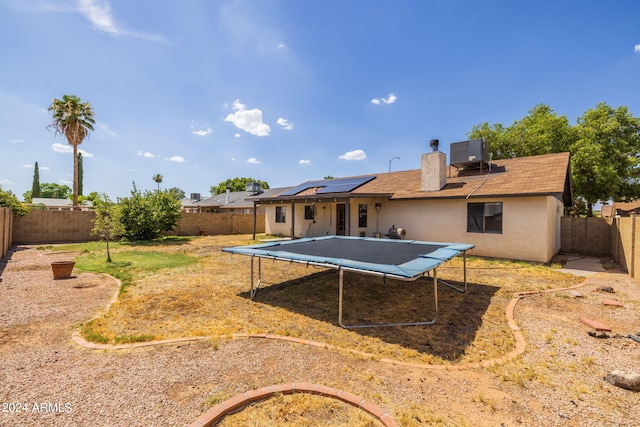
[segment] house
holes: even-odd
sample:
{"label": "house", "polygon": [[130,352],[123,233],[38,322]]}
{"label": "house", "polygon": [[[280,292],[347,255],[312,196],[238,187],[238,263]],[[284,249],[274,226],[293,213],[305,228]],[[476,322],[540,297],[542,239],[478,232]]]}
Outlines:
{"label": "house", "polygon": [[[182,201],[183,211],[190,213],[229,213],[254,214],[254,204],[252,197],[259,195],[268,197],[286,190],[286,188],[268,189],[263,189],[253,186],[249,191],[230,192],[229,190],[225,193],[205,198],[200,198],[198,194],[194,193],[190,199],[185,199]],[[257,213],[264,213],[264,207],[257,207]]]}
{"label": "house", "polygon": [[265,233],[297,238],[335,235],[383,237],[391,232],[411,240],[471,243],[476,246],[469,254],[480,256],[547,262],[561,249],[561,221],[565,208],[572,205],[569,153],[562,153],[489,161],[483,138],[450,145],[453,161],[447,167],[444,153],[437,151],[438,141],[432,141],[432,152],[423,154],[420,169],[306,182],[273,195],[259,195],[253,198],[255,206],[265,206]]}
{"label": "house", "polygon": [[[33,198],[31,203],[32,209],[51,210],[73,210],[72,201],[69,199],[45,198]],[[92,210],[92,202],[86,199],[79,207],[80,210]]]}

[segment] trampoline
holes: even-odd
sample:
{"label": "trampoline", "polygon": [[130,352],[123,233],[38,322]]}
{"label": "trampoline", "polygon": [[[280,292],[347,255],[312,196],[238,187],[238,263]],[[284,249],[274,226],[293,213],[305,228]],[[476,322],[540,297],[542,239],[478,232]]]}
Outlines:
{"label": "trampoline", "polygon": [[[222,248],[223,252],[251,256],[251,277],[250,298],[254,299],[261,282],[261,258],[299,263],[339,270],[339,305],[338,322],[342,328],[358,328],[392,326],[430,325],[436,323],[438,314],[437,275],[437,267],[461,254],[463,258],[463,288],[459,288],[441,280],[441,283],[460,292],[467,291],[466,264],[466,251],[473,248],[474,244],[430,242],[342,236],[327,236],[323,237],[271,242],[253,245]],[[428,277],[433,270],[434,305],[434,316],[431,321],[378,324],[344,325],[343,320],[343,271],[348,271],[405,281],[414,281],[422,277]],[[254,287],[254,259],[258,258],[258,280]]]}

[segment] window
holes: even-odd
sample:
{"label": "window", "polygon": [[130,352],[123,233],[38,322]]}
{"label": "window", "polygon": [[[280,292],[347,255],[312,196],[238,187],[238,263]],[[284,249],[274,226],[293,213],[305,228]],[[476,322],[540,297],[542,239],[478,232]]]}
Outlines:
{"label": "window", "polygon": [[490,203],[469,203],[467,206],[467,232],[488,233],[493,233],[502,234],[502,202],[492,202]]}
{"label": "window", "polygon": [[359,204],[358,207],[358,226],[361,227],[367,227],[367,209],[368,205],[366,204]]}
{"label": "window", "polygon": [[285,223],[286,221],[286,207],[284,206],[276,206],[275,218],[275,222],[278,223]]}
{"label": "window", "polygon": [[311,205],[307,205],[306,207],[305,205],[304,218],[306,220],[313,220],[315,217],[315,206]]}

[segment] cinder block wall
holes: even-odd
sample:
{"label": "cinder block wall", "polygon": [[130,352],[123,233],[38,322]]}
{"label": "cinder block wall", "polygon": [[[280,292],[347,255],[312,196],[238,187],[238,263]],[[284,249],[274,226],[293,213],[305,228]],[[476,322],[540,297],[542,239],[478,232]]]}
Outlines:
{"label": "cinder block wall", "polygon": [[10,248],[12,244],[12,231],[13,213],[11,208],[0,207],[0,258],[4,257]]}
{"label": "cinder block wall", "polygon": [[[93,211],[43,211],[35,210],[23,217],[15,218],[13,228],[13,243],[20,244],[29,244],[75,242],[97,240],[96,236],[91,236],[92,222],[95,215]],[[214,235],[219,234],[245,234],[253,232],[253,215],[230,213],[184,213],[175,230],[165,234],[170,235],[186,235],[196,236],[202,234]],[[258,214],[256,220],[256,233],[265,233],[264,214]]]}
{"label": "cinder block wall", "polygon": [[[175,230],[165,233],[168,235],[194,235],[205,234],[209,235],[222,234],[245,234],[253,232],[253,215],[247,214],[225,213],[184,213]],[[265,219],[264,214],[257,214],[256,221],[256,233],[264,233],[265,227]]]}
{"label": "cinder block wall", "polygon": [[92,221],[95,215],[93,211],[78,211],[68,210],[62,211],[32,210],[28,215],[21,217],[16,217],[14,222],[13,239],[13,243],[20,244],[57,243],[66,242],[79,242],[93,240],[97,239],[90,235],[92,227]]}
{"label": "cinder block wall", "polygon": [[612,229],[610,225],[602,218],[587,218],[563,217],[561,221],[561,250],[566,253],[574,253],[587,256],[597,256],[610,255],[612,251],[611,237]]}

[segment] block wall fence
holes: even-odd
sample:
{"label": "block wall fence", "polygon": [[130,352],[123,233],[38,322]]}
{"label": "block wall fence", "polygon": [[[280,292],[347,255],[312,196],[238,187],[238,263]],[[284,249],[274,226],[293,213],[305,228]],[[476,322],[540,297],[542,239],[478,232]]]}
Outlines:
{"label": "block wall fence", "polygon": [[[93,211],[59,211],[33,210],[26,216],[13,218],[13,229],[12,240],[13,244],[35,244],[90,241],[98,239],[91,235],[92,221],[95,215]],[[175,230],[165,233],[165,235],[195,236],[204,234],[208,235],[227,234],[249,234],[253,232],[253,215],[232,213],[184,213]],[[256,231],[264,234],[264,214],[258,214],[256,218]]]}

